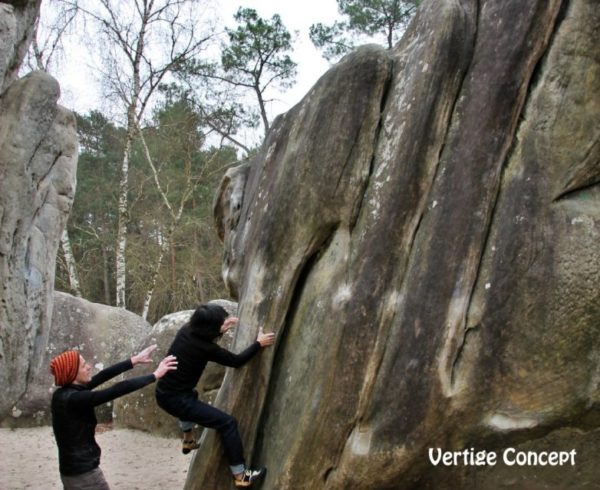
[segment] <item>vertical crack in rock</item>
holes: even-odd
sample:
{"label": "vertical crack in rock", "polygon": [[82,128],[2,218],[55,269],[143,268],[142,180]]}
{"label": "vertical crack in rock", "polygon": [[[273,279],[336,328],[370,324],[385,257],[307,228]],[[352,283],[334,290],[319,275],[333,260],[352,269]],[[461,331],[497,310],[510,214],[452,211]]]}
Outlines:
{"label": "vertical crack in rock", "polygon": [[[527,104],[541,79],[541,75],[548,53],[551,48],[555,36],[559,29],[565,14],[568,2],[562,2],[557,8],[546,35],[542,40],[539,50],[539,55],[532,59],[530,75],[523,84],[521,101],[518,105],[519,109],[512,132],[507,140],[509,144],[502,166],[498,187],[496,192],[482,244],[478,265],[474,275],[475,279],[471,291],[462,328],[463,336],[458,344],[450,372],[450,384],[452,393],[456,393],[457,387],[458,374],[466,345],[472,333],[481,327],[480,323],[470,327],[468,323],[472,308],[472,301],[481,279],[480,275],[482,263],[487,252],[491,237],[491,233],[494,228],[496,208],[503,191],[502,184],[507,166],[513,155],[514,149],[518,142],[517,136],[525,120],[525,114],[527,110]],[[586,154],[586,161],[592,152],[594,146],[598,146],[598,138],[590,146]],[[585,161],[578,168],[589,168],[589,162]],[[572,191],[566,191],[554,200],[558,200],[567,195]],[[535,260],[534,256],[528,268],[531,268]],[[593,183],[585,187],[592,187]]]}
{"label": "vertical crack in rock", "polygon": [[[454,118],[459,100],[463,91],[463,87],[466,79],[471,69],[473,61],[473,54],[477,42],[479,21],[480,9],[480,5],[479,1],[475,1],[475,10],[473,26],[474,27],[469,50],[468,63],[464,68],[461,75],[461,79],[458,85],[455,96],[452,102],[452,106],[449,111],[448,119],[446,125],[446,130],[439,148],[437,159],[437,163],[431,183],[435,182],[438,177],[438,173],[442,156],[445,150],[451,128],[452,127],[451,122]],[[466,18],[468,15],[468,10],[463,7],[461,2],[461,8],[463,11]],[[411,245],[411,250],[414,240],[414,236]],[[429,194],[431,194],[431,186],[429,189]],[[421,216],[418,223],[422,220],[422,216]],[[430,201],[429,197],[426,201]]]}
{"label": "vertical crack in rock", "polygon": [[502,143],[498,147],[496,163],[497,168],[490,173],[491,184],[488,190],[487,204],[482,211],[487,207],[487,215],[482,221],[484,232],[478,244],[472,240],[469,246],[472,264],[465,262],[465,267],[459,277],[457,285],[462,292],[460,296],[465,298],[462,304],[451,302],[449,306],[448,319],[448,328],[442,352],[442,373],[441,380],[444,393],[449,397],[455,395],[455,388],[457,359],[461,354],[466,336],[468,313],[475,289],[479,279],[480,269],[490,234],[493,215],[500,193],[503,173],[516,140],[516,135],[535,71],[547,51],[551,37],[555,30],[557,20],[561,7],[561,2],[557,0],[553,4],[546,7],[548,19],[544,29],[537,35],[530,33],[536,30],[537,24],[531,20],[527,28],[527,38],[532,38],[535,42],[530,51],[530,55],[523,60],[521,77],[519,86],[514,89],[513,111],[506,123],[506,128]]}
{"label": "vertical crack in rock", "polygon": [[[49,124],[44,133],[40,135],[40,138],[36,146],[34,147],[30,157],[27,161],[25,167],[27,171],[31,170],[33,162],[38,154],[38,152],[42,146],[46,141],[46,139],[51,127],[51,124]],[[50,166],[50,170],[53,166],[53,162]],[[38,185],[39,183],[41,181],[38,181]],[[30,175],[33,177],[33,174]]]}
{"label": "vertical crack in rock", "polygon": [[[373,150],[369,163],[368,173],[364,181],[362,188],[357,194],[356,204],[352,206],[352,210],[349,220],[349,231],[351,236],[356,225],[364,205],[365,199],[368,192],[370,182],[375,168],[376,152]],[[386,104],[388,102],[394,76],[394,69],[395,67],[393,59],[391,59],[387,78],[384,83],[379,107],[379,117],[373,140],[373,149],[378,147],[380,138],[382,133],[383,120]]]}
{"label": "vertical crack in rock", "polygon": [[[314,292],[309,288],[309,284],[315,285],[314,279],[322,268],[321,260],[325,260],[330,255],[330,249],[340,230],[341,222],[330,224],[319,233],[314,236],[304,254],[305,260],[299,265],[291,283],[291,294],[286,302],[285,317],[282,324],[285,328],[280,330],[269,373],[279,373],[268,377],[264,398],[259,411],[260,415],[256,425],[256,432],[252,449],[252,459],[272,467],[273,463],[267,459],[272,456],[273,446],[273,431],[268,428],[281,422],[281,418],[289,417],[298,418],[297,423],[301,423],[301,418],[306,414],[292,403],[288,405],[281,401],[281,397],[289,396],[288,389],[289,379],[283,381],[280,374],[290,369],[290,351],[302,350],[304,346],[294,346],[293,342],[298,340],[298,334],[302,337],[307,334],[301,332],[302,327],[303,303]],[[308,389],[315,384],[320,384],[318,379],[309,380],[315,374],[308,369],[299,374],[294,371],[294,383],[301,379],[300,383],[307,383]],[[277,486],[271,488],[280,488],[282,473],[286,472],[280,467],[270,475],[277,483],[266,482]],[[288,447],[288,456],[294,453],[293,448]],[[285,386],[284,393],[280,391]],[[282,416],[282,411],[287,414]],[[280,436],[285,437],[285,433]]]}
{"label": "vertical crack in rock", "polygon": [[[295,281],[293,283],[292,290],[283,322],[281,327],[286,327],[292,324],[303,295],[307,281],[316,264],[324,251],[328,248],[334,237],[340,224],[334,222],[322,236],[315,241],[315,245],[307,251],[306,260],[299,266]],[[272,385],[272,379],[270,376],[267,381],[267,385],[258,423],[256,425],[256,433],[255,442],[252,453],[258,452],[263,445],[264,441],[264,435],[263,430],[268,413],[265,407],[271,406],[271,400],[278,396]],[[273,359],[271,365],[271,372],[277,372],[281,367],[285,361],[282,357],[282,353],[289,333],[289,328],[281,328],[278,332],[278,338],[273,355]]]}
{"label": "vertical crack in rock", "polygon": [[[468,65],[464,71],[453,105],[451,112],[450,121],[454,120],[458,103],[462,95],[467,77],[471,71],[473,63],[473,55],[478,42],[478,38],[480,34],[481,0],[476,0],[474,12],[474,28],[471,46],[471,54]],[[455,371],[458,365],[458,360],[462,355],[462,351],[468,331],[464,331],[462,339],[451,365],[449,380],[450,391],[454,391],[455,375]],[[445,150],[452,124],[448,123],[447,129],[438,157],[438,162],[442,160],[442,156]],[[434,180],[437,179],[437,172],[440,166],[438,163]],[[466,324],[467,315],[465,315],[463,330]],[[471,288],[471,299],[475,287]],[[470,299],[466,308],[468,310],[471,301]],[[489,226],[487,232],[489,234]]]}
{"label": "vertical crack in rock", "polygon": [[[40,190],[40,186],[44,183],[55,167],[59,159],[63,156],[63,152],[59,152],[50,164],[46,172],[41,176],[37,182],[37,188],[38,192]],[[34,174],[32,174],[32,177],[38,177]],[[35,152],[34,155],[35,157]]]}
{"label": "vertical crack in rock", "polygon": [[467,343],[470,338],[482,325],[478,324],[471,327],[464,327],[463,337],[458,348],[452,365],[451,378],[451,383],[453,390],[457,391],[456,384],[457,380],[456,379],[457,373],[459,370],[460,366]]}

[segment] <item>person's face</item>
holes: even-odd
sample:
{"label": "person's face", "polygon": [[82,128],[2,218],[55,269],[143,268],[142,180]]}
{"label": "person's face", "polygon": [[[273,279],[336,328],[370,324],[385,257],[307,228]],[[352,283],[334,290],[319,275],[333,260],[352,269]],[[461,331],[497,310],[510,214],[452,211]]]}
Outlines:
{"label": "person's face", "polygon": [[89,363],[86,362],[84,358],[80,354],[79,367],[78,372],[76,377],[74,381],[75,384],[82,384],[80,385],[86,384],[91,381],[91,377],[92,367]]}

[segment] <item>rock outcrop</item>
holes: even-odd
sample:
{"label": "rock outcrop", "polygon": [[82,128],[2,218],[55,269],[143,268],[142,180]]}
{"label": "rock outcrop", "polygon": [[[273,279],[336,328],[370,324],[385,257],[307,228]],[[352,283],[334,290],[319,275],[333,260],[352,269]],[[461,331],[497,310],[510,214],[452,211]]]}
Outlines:
{"label": "rock outcrop", "polygon": [[[239,300],[241,323],[268,326],[279,334],[277,344],[241,370],[229,371],[215,403],[238,418],[249,459],[270,468],[262,489],[319,488],[385,489],[516,488],[581,488],[600,477],[595,459],[600,435],[600,186],[600,10],[593,0],[432,0],[424,2],[400,44],[390,52],[373,47],[361,48],[327,72],[299,104],[274,122],[260,153],[246,166],[232,171],[225,178],[216,203],[216,217],[226,245],[224,272],[228,286]],[[435,466],[428,459],[428,449],[501,451],[510,446],[529,451],[578,449],[577,467]],[[229,477],[216,434],[209,433],[193,462],[185,488],[225,488]],[[257,332],[240,330],[234,345],[246,345]]]}
{"label": "rock outcrop", "polygon": [[[48,344],[36,366],[26,392],[13,407],[10,415],[3,420],[2,425],[8,427],[19,427],[48,424],[51,422],[50,406],[53,390],[53,379],[49,369],[50,359],[68,349],[77,349],[92,366],[95,372],[130,357],[139,350],[140,339],[146,338],[151,329],[151,325],[139,316],[124,309],[93,303],[66,293],[53,292],[53,313]],[[109,403],[95,409],[99,420],[106,422],[112,420],[113,403]],[[115,381],[128,377],[141,374],[142,370],[138,367],[115,379]]]}
{"label": "rock outcrop", "polygon": [[22,1],[11,4],[0,3],[0,161],[0,383],[4,390],[0,401],[0,420],[10,413],[40,368],[48,340],[52,306],[51,297],[54,285],[55,261],[60,237],[72,205],[75,188],[77,156],[77,140],[74,115],[57,104],[59,89],[57,81],[43,72],[34,72],[21,79],[16,80],[16,73],[28,46],[33,25],[39,10],[39,1]]}
{"label": "rock outcrop", "polygon": [[0,86],[1,93],[17,78],[20,67],[29,47],[36,20],[39,15],[41,0],[19,0],[10,2],[0,2],[0,74],[2,82]]}
{"label": "rock outcrop", "polygon": [[[113,409],[115,425],[140,430],[167,437],[181,437],[181,433],[176,419],[159,408],[155,400],[155,385],[151,384],[125,397],[115,400]],[[189,319],[194,310],[185,310],[164,316],[153,326],[151,331],[138,344],[138,350],[152,344],[159,345],[154,357],[157,362],[165,356],[177,332]],[[223,380],[225,373],[225,367],[211,362],[207,366],[196,388],[200,399],[208,403],[212,403]],[[235,315],[237,311],[237,303],[225,300],[214,300],[210,302],[218,304],[227,310],[230,315]],[[229,349],[233,341],[233,331],[228,331],[219,341],[219,345]],[[154,363],[144,368],[138,368],[137,374],[148,373],[152,372],[156,367]]]}

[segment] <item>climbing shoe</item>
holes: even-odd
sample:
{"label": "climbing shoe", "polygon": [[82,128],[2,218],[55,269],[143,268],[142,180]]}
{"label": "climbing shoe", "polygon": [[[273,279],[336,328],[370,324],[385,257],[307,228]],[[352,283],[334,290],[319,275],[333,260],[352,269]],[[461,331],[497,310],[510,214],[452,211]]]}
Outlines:
{"label": "climbing shoe", "polygon": [[193,440],[183,440],[182,445],[182,454],[187,454],[191,452],[189,451],[195,450],[199,448],[199,443],[192,439]]}
{"label": "climbing shoe", "polygon": [[265,467],[255,470],[250,469],[246,469],[240,479],[236,479],[234,476],[234,482],[235,486],[240,487],[249,487],[256,481],[264,477],[267,471]]}

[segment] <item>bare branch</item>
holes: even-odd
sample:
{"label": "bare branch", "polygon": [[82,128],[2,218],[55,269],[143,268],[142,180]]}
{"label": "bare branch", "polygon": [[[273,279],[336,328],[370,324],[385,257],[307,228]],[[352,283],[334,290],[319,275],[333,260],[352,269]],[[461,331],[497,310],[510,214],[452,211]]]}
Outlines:
{"label": "bare branch", "polygon": [[175,214],[165,192],[162,188],[156,167],[150,154],[150,152],[144,136],[143,132],[139,126],[140,125],[136,125],[137,131],[143,146],[146,159],[151,169],[155,184],[160,195],[166,207],[173,218],[175,218]]}

